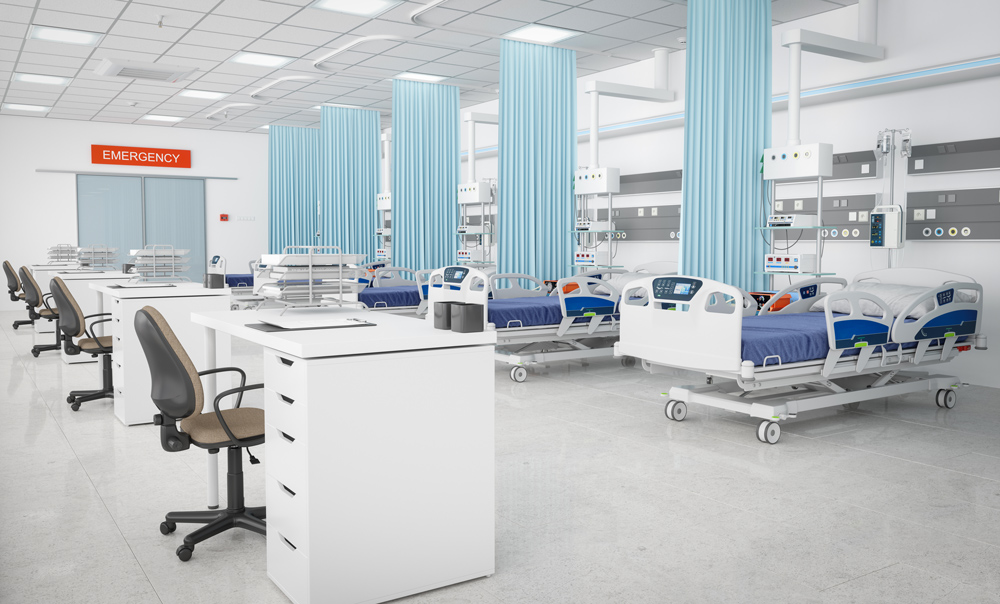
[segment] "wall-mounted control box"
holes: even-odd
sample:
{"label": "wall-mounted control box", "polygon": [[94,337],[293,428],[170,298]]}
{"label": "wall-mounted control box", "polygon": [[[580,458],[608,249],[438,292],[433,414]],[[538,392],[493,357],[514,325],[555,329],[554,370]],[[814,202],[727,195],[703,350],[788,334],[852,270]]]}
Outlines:
{"label": "wall-mounted control box", "polygon": [[459,235],[480,235],[487,234],[486,228],[482,225],[460,225],[457,230]]}
{"label": "wall-mounted control box", "polygon": [[376,200],[376,210],[391,210],[391,193],[382,193],[377,195]]}
{"label": "wall-mounted control box", "polygon": [[466,183],[458,185],[458,203],[463,205],[468,204],[486,204],[491,203],[492,199],[491,192],[491,185],[489,181],[477,181],[479,182]]}
{"label": "wall-mounted control box", "polygon": [[890,206],[876,206],[870,213],[870,248],[896,249],[904,246],[903,231],[903,218],[904,214],[901,206],[894,205]]}
{"label": "wall-mounted control box", "polygon": [[824,143],[813,143],[779,148],[765,149],[763,160],[763,174],[765,180],[779,180],[805,178],[829,177],[833,176],[833,145]]}
{"label": "wall-mounted control box", "polygon": [[380,227],[376,229],[376,235],[379,236],[391,236],[391,227]]}
{"label": "wall-mounted control box", "polygon": [[597,168],[595,169],[584,169],[576,171],[574,178],[574,193],[577,195],[584,195],[616,193],[620,192],[620,169],[616,168]]}
{"label": "wall-mounted control box", "polygon": [[590,252],[575,252],[574,264],[577,266],[596,266],[596,253]]}
{"label": "wall-mounted control box", "polygon": [[789,254],[767,254],[765,257],[765,272],[792,273],[811,273],[815,272],[816,262],[816,254]]}
{"label": "wall-mounted control box", "polygon": [[377,261],[388,260],[390,259],[389,249],[378,248],[375,252],[375,257]]}
{"label": "wall-mounted control box", "polygon": [[810,228],[817,226],[817,216],[814,214],[786,214],[780,215],[776,214],[768,216],[767,225],[769,227]]}

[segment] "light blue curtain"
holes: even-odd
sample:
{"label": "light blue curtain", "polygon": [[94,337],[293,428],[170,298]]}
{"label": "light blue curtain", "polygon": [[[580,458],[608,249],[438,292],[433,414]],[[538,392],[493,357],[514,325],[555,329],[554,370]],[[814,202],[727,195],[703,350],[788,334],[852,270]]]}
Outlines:
{"label": "light blue curtain", "polygon": [[571,271],[573,244],[571,233],[574,212],[573,177],[576,167],[577,123],[576,57],[574,51],[502,39],[501,48],[499,163],[499,204],[498,271],[528,274],[540,279],[554,279],[568,276]]}
{"label": "light blue curtain", "polygon": [[459,182],[460,150],[460,116],[459,91],[457,87],[394,79],[392,113],[392,242],[393,264],[417,270],[437,268],[454,263],[458,244],[457,231],[459,216],[457,202],[457,186]]}
{"label": "light blue curtain", "polygon": [[680,263],[683,274],[713,279],[752,291],[765,287],[765,277],[753,273],[763,270],[764,240],[758,230],[761,198],[761,157],[771,138],[771,0],[694,0],[688,4],[686,64],[684,174],[681,227]]}
{"label": "light blue curtain", "polygon": [[272,253],[279,253],[286,245],[311,245],[317,243],[318,218],[320,149],[320,129],[275,126],[269,128],[269,248]]}
{"label": "light blue curtain", "polygon": [[344,253],[365,254],[369,260],[374,260],[376,219],[375,199],[380,190],[380,117],[377,111],[325,106],[321,110],[321,188],[322,210],[320,219],[323,245],[337,245]]}
{"label": "light blue curtain", "polygon": [[[176,249],[187,249],[190,269],[182,274],[196,283],[200,283],[207,268],[206,239],[205,181],[201,179],[188,179],[145,177],[144,182],[144,196],[145,236],[146,244],[171,245]],[[222,253],[226,250],[215,250],[215,253]]]}

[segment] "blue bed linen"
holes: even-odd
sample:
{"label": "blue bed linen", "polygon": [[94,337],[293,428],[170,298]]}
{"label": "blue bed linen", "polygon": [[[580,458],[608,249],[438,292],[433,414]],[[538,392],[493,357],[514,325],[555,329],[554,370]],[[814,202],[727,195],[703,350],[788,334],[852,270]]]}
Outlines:
{"label": "blue bed linen", "polygon": [[[544,297],[531,297],[490,300],[487,306],[488,314],[488,322],[492,323],[499,329],[510,327],[522,327],[556,325],[560,324],[563,318],[559,296],[546,296]],[[573,323],[588,323],[592,317],[577,317]],[[605,317],[603,321],[608,321],[611,317]],[[615,315],[615,319],[620,317]]]}
{"label": "blue bed linen", "polygon": [[240,286],[253,287],[253,274],[226,274],[226,284],[230,287],[236,287]]}
{"label": "blue bed linen", "polygon": [[363,303],[370,308],[383,307],[397,308],[402,307],[415,307],[419,305],[421,300],[418,286],[412,285],[410,286],[368,287],[358,293],[359,301]]}

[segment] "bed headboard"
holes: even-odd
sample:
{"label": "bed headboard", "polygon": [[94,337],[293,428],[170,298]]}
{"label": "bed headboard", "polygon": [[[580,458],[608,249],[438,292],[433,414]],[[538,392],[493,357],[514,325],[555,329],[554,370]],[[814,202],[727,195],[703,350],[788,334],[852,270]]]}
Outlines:
{"label": "bed headboard", "polygon": [[866,281],[880,283],[904,285],[923,287],[936,287],[951,282],[966,282],[976,283],[975,279],[961,274],[933,269],[913,267],[900,267],[896,268],[880,269],[857,274],[853,282]]}

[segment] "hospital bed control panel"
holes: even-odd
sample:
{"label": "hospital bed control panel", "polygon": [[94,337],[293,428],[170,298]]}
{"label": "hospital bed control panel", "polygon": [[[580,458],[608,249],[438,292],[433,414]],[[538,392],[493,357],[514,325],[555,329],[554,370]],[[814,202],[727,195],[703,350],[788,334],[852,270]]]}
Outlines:
{"label": "hospital bed control panel", "polygon": [[811,273],[815,271],[816,261],[816,254],[767,254],[765,257],[765,272],[794,273]]}
{"label": "hospital bed control panel", "polygon": [[654,300],[659,300],[675,302],[690,302],[695,296],[702,284],[701,280],[679,277],[661,277],[653,280],[652,287],[652,292]]}
{"label": "hospital bed control panel", "polygon": [[469,273],[469,269],[458,267],[447,267],[444,271],[443,281],[446,283],[459,284],[463,282],[465,278]]}

